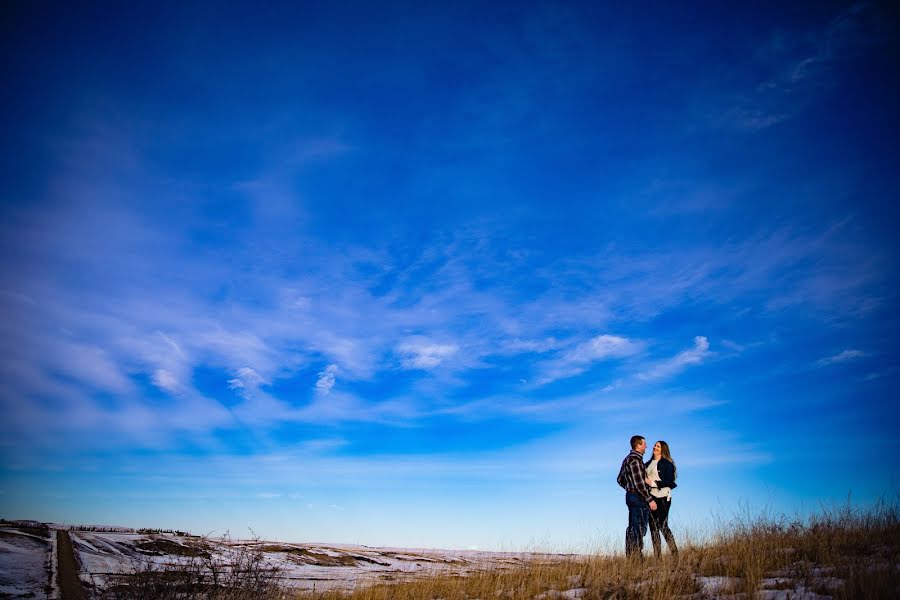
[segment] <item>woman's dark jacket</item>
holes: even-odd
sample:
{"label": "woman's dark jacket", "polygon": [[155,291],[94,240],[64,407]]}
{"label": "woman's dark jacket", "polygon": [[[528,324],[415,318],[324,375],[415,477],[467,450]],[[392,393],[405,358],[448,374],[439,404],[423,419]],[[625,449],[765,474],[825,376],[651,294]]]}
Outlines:
{"label": "woman's dark jacket", "polygon": [[[661,457],[658,462],[657,466],[658,474],[660,478],[656,483],[658,488],[668,487],[672,489],[678,486],[675,481],[675,467],[673,463],[664,457]],[[649,465],[652,460],[645,462],[645,467],[649,466]]]}

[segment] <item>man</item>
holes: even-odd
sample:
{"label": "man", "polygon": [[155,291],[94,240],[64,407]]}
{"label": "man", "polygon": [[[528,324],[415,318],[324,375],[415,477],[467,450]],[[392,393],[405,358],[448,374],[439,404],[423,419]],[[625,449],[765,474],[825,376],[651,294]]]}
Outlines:
{"label": "man", "polygon": [[630,439],[631,451],[623,461],[617,480],[620,486],[626,490],[626,504],[629,510],[629,519],[625,540],[626,555],[642,559],[643,540],[648,528],[650,512],[656,510],[657,506],[652,496],[647,481],[647,474],[642,458],[647,446],[643,436],[635,435]]}

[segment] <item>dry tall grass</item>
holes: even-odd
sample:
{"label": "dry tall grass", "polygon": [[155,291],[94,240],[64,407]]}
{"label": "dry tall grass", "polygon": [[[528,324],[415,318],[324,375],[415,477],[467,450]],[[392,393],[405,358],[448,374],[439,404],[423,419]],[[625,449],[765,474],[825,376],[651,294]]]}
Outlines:
{"label": "dry tall grass", "polygon": [[667,600],[672,598],[775,597],[778,589],[792,592],[787,597],[813,593],[836,598],[896,598],[900,585],[900,506],[895,502],[880,504],[869,510],[856,511],[848,507],[837,510],[825,510],[805,521],[769,517],[740,517],[719,523],[714,534],[703,544],[684,540],[679,557],[647,558],[642,563],[621,556],[576,558],[557,562],[534,562],[511,572],[486,571],[463,577],[439,575],[416,581],[374,586],[347,593],[298,593],[297,600],[486,600],[496,598],[524,600],[562,598]]}
{"label": "dry tall grass", "polygon": [[[461,576],[437,572],[411,581],[378,584],[347,592],[302,592],[274,589],[272,577],[261,577],[256,596],[251,588],[229,589],[214,586],[196,590],[196,595],[181,587],[177,596],[152,596],[152,586],[144,585],[141,596],[116,596],[122,598],[148,598],[198,597],[222,599],[285,597],[297,600],[488,600],[549,600],[556,598],[607,599],[735,598],[776,597],[780,589],[786,598],[814,594],[835,598],[895,598],[900,585],[900,507],[896,501],[863,511],[850,509],[825,510],[804,521],[766,516],[738,518],[718,523],[715,532],[702,543],[682,539],[679,557],[648,558],[641,562],[618,556],[575,557],[554,562],[539,557],[519,568],[508,570],[489,569]],[[255,561],[250,568],[263,569],[262,561]]]}

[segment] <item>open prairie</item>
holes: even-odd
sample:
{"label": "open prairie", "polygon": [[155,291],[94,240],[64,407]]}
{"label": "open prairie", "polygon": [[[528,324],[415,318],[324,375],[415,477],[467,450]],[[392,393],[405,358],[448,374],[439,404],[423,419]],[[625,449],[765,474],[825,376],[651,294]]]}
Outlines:
{"label": "open prairie", "polygon": [[[770,600],[808,599],[893,598],[900,585],[900,512],[896,503],[862,511],[846,509],[824,511],[804,521],[767,516],[719,522],[718,529],[702,541],[680,538],[681,553],[654,558],[648,540],[643,561],[629,560],[620,555],[576,555],[399,549],[348,545],[273,542],[192,536],[178,532],[74,530],[27,528],[8,523],[0,530],[2,598],[78,598],[57,583],[66,577],[62,545],[57,549],[53,530],[70,536],[84,597],[113,600],[194,598],[241,600],[255,598],[289,598],[300,600],[470,600],[492,598],[523,600],[626,598],[662,599],[759,598]],[[54,563],[60,552],[58,582]]]}

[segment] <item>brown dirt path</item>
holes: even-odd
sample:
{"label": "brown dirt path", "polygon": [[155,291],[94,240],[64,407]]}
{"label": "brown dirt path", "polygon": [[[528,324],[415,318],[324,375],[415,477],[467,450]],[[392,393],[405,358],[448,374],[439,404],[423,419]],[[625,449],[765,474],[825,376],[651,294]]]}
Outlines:
{"label": "brown dirt path", "polygon": [[74,549],[68,532],[63,530],[57,530],[58,573],[59,583],[62,600],[86,600],[86,596],[79,577],[79,572],[78,565],[75,558]]}

